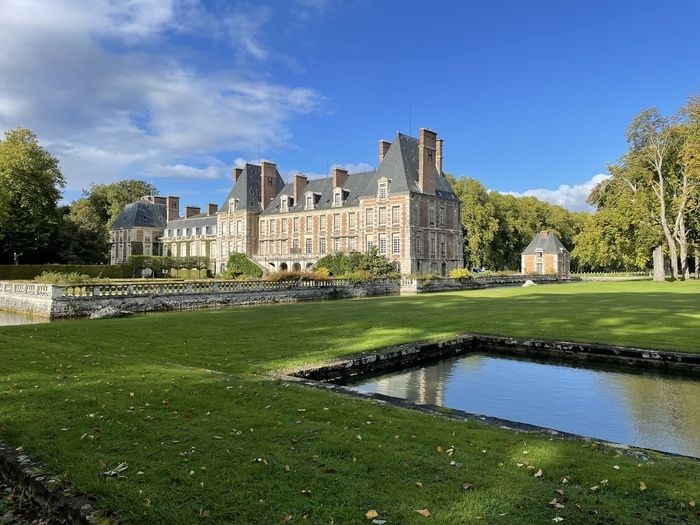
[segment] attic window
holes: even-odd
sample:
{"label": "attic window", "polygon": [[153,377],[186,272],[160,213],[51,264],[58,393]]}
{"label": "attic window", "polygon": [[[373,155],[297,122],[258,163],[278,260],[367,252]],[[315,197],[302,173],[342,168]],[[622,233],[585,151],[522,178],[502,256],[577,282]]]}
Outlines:
{"label": "attic window", "polygon": [[235,211],[238,199],[231,199],[229,202],[229,213],[233,213]]}
{"label": "attic window", "polygon": [[381,200],[387,199],[388,193],[388,182],[386,181],[380,181],[378,184],[378,192],[377,197],[380,201]]}
{"label": "attic window", "polygon": [[536,258],[541,259],[543,256],[543,250],[536,250]]}
{"label": "attic window", "polygon": [[342,189],[337,189],[334,191],[333,200],[333,206],[341,206],[343,203],[343,194]]}
{"label": "attic window", "polygon": [[306,210],[310,210],[314,209],[314,195],[312,194],[307,194],[305,197],[305,208]]}

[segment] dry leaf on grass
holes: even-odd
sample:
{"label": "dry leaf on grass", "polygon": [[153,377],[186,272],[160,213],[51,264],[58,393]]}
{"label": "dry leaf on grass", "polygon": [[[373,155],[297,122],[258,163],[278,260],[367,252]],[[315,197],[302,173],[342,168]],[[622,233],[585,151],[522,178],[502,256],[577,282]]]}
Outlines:
{"label": "dry leaf on grass", "polygon": [[420,509],[415,511],[417,512],[417,513],[425,517],[429,517],[431,514],[428,509]]}

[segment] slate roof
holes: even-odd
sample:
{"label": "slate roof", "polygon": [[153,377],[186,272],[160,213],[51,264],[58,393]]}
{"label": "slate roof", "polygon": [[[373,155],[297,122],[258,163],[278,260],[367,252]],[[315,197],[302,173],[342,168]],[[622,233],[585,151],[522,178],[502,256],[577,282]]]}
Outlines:
{"label": "slate roof", "polygon": [[[397,132],[396,138],[390,147],[377,170],[349,174],[342,188],[347,192],[344,207],[358,206],[360,197],[375,196],[377,192],[377,182],[383,177],[391,180],[389,188],[389,193],[403,193],[408,192],[421,193],[418,184],[418,139]],[[309,180],[301,192],[302,198],[289,208],[289,212],[297,212],[305,210],[305,202],[304,195],[308,192],[319,194],[314,210],[332,209],[333,189],[332,176]],[[269,215],[279,213],[281,196],[294,196],[294,185],[293,181],[284,186],[280,192],[264,211],[262,215]],[[436,195],[443,198],[454,200],[458,200],[446,178],[441,173],[436,179]]]}
{"label": "slate roof", "polygon": [[536,235],[522,253],[523,255],[534,254],[539,250],[546,254],[556,254],[561,252],[562,250],[568,252],[562,243],[553,233],[544,231],[536,234]]}
{"label": "slate roof", "polygon": [[117,218],[111,227],[112,230],[123,229],[128,229],[138,227],[165,228],[166,224],[166,209],[165,205],[152,203],[144,200],[140,200],[135,202],[128,204],[122,209]]}
{"label": "slate roof", "polygon": [[[182,217],[167,222],[167,228],[169,229],[208,226],[215,227],[217,223],[217,218],[215,214],[209,215],[205,213],[201,213],[187,218]],[[213,229],[209,231],[214,231]]]}
{"label": "slate roof", "polygon": [[[246,163],[242,173],[234,184],[226,199],[219,208],[218,212],[227,212],[230,199],[239,199],[235,210],[243,210],[261,213],[262,209],[260,204],[261,194],[260,196],[261,166]],[[280,191],[284,187],[285,183],[278,171],[276,169],[276,184],[275,193]]]}

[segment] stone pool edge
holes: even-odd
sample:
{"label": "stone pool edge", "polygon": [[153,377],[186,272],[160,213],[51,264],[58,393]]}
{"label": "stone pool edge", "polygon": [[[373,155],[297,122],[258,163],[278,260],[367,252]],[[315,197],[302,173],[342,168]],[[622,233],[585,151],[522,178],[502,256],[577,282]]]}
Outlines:
{"label": "stone pool edge", "polygon": [[364,375],[372,375],[410,367],[436,360],[466,354],[478,348],[513,356],[550,357],[578,362],[584,361],[601,363],[630,364],[636,367],[663,369],[681,372],[700,373],[700,354],[636,348],[597,344],[509,337],[475,334],[463,334],[451,340],[405,344],[334,360],[314,367],[299,369],[274,375],[280,380],[335,392],[344,395],[377,402],[461,421],[479,421],[504,430],[538,434],[549,437],[596,443],[639,456],[646,451],[670,458],[680,458],[700,462],[700,457],[686,455],[609,441],[535,425],[434,405],[417,403],[384,394],[360,392],[337,382]]}

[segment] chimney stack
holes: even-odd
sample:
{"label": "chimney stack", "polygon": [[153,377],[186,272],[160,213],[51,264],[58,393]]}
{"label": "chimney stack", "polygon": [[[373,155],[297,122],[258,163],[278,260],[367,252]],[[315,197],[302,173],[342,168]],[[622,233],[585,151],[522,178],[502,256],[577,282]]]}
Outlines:
{"label": "chimney stack", "polygon": [[437,134],[433,131],[422,127],[419,131],[419,148],[418,171],[418,184],[422,193],[434,195],[438,172],[436,165]]}
{"label": "chimney stack", "polygon": [[194,206],[186,206],[185,209],[185,217],[188,218],[193,217],[191,216],[197,215],[201,213],[201,211],[200,207]]}
{"label": "chimney stack", "polygon": [[342,187],[345,183],[348,177],[348,171],[342,168],[338,167],[334,167],[332,171],[332,176],[333,188]]}
{"label": "chimney stack", "polygon": [[154,204],[161,205],[167,205],[167,202],[165,197],[157,196],[152,196],[152,201]]}
{"label": "chimney stack", "polygon": [[167,196],[166,201],[167,219],[168,221],[180,218],[179,217],[179,197],[175,196]]}
{"label": "chimney stack", "polygon": [[276,164],[262,160],[261,165],[260,194],[261,198],[261,206],[263,210],[266,208],[270,201],[274,199],[276,194],[276,183],[277,171]]}
{"label": "chimney stack", "polygon": [[233,169],[234,178],[234,182],[237,182],[241,175],[243,171],[243,168],[237,167]]}
{"label": "chimney stack", "polygon": [[379,141],[379,162],[381,163],[384,159],[392,143],[386,140],[383,139]]}
{"label": "chimney stack", "polygon": [[437,139],[436,148],[436,167],[439,175],[442,175],[443,171],[443,139]]}
{"label": "chimney stack", "polygon": [[294,192],[294,199],[295,204],[301,203],[301,197],[305,187],[306,187],[308,181],[307,177],[300,173],[297,173],[294,177],[294,184],[293,188]]}
{"label": "chimney stack", "polygon": [[208,215],[212,215],[216,214],[218,209],[218,205],[214,203],[209,203],[208,206]]}

